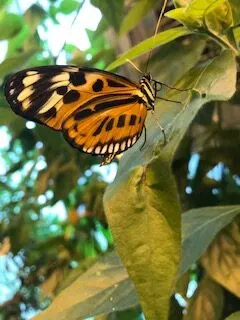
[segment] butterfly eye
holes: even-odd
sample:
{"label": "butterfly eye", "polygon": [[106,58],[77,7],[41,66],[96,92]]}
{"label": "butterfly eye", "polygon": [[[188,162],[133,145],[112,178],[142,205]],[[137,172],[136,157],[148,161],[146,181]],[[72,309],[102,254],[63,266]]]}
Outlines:
{"label": "butterfly eye", "polygon": [[149,81],[151,82],[153,79],[150,73],[147,73],[144,77]]}

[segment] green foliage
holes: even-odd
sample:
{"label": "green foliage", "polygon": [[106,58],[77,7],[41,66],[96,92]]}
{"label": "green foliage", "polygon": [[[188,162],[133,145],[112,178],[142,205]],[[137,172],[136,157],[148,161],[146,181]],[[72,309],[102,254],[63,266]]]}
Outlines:
{"label": "green foliage", "polygon": [[15,14],[9,13],[3,10],[1,10],[0,15],[0,41],[14,37],[21,29],[22,25],[22,21],[21,17]]}
{"label": "green foliage", "polygon": [[91,0],[91,3],[95,6],[99,8],[105,18],[112,27],[117,31],[119,30],[124,14],[123,10],[124,6],[124,1],[122,0],[115,1],[107,0],[103,1],[99,0]]}
{"label": "green foliage", "polygon": [[144,17],[155,5],[156,7],[156,2],[153,0],[141,0],[135,4],[134,5],[124,18],[122,22],[121,21],[121,25],[119,33],[121,34],[126,33],[133,29]]}
{"label": "green foliage", "polygon": [[[109,319],[140,320],[142,311],[146,319],[157,320],[200,319],[214,315],[216,320],[237,319],[240,293],[236,283],[239,278],[239,173],[239,153],[240,137],[238,125],[239,115],[238,73],[240,4],[238,0],[174,0],[174,6],[166,14],[159,32],[154,38],[149,32],[149,21],[155,21],[160,9],[157,1],[90,1],[103,15],[96,31],[86,30],[91,46],[85,52],[69,40],[70,28],[57,53],[53,55],[51,39],[47,35],[65,19],[74,24],[86,1],[74,0],[36,1],[25,11],[10,0],[0,2],[0,37],[7,45],[6,54],[0,64],[1,89],[0,94],[0,137],[9,141],[0,148],[0,253],[6,264],[0,284],[12,289],[12,295],[0,308],[0,319],[24,319],[23,311],[43,310],[34,319],[81,319],[98,315]],[[39,125],[34,126],[15,115],[10,109],[3,95],[3,85],[7,76],[26,67],[53,64],[65,59],[67,63],[112,70],[139,57],[139,69],[145,70],[149,52],[153,49],[147,70],[158,80],[183,91],[162,86],[153,116],[149,115],[146,124],[147,131],[145,145],[143,135],[137,144],[124,154],[119,163],[117,176],[110,186],[105,180],[112,174],[97,167],[99,160],[71,148],[58,133]],[[175,293],[181,294],[188,306],[183,308],[174,297]],[[165,128],[168,143],[163,146],[163,137],[158,122]],[[193,296],[188,290],[193,282],[198,286]],[[129,65],[129,71],[125,66],[120,72],[130,72],[134,81],[133,69]],[[113,241],[120,258],[113,252],[102,255],[113,248]],[[223,286],[226,295],[233,295],[223,300]],[[8,276],[10,272],[15,277],[13,282]],[[116,52],[122,52],[117,59]]]}
{"label": "green foliage", "polygon": [[143,41],[125,53],[123,54],[116,60],[108,66],[107,70],[112,70],[120,66],[125,63],[126,63],[127,59],[131,60],[136,58],[149,51],[149,48],[152,47],[154,48],[168,43],[178,38],[179,37],[187,35],[191,33],[192,32],[183,27],[179,27],[177,28],[171,29],[164,32],[162,32],[155,37],[153,36]]}

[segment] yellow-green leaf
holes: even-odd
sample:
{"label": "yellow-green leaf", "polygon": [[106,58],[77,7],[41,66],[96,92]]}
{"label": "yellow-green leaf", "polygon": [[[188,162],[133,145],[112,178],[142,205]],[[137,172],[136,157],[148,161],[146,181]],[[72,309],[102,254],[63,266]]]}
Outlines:
{"label": "yellow-green leaf", "polygon": [[135,59],[140,56],[147,52],[148,52],[152,49],[170,42],[182,36],[187,35],[192,33],[184,27],[178,27],[176,28],[167,30],[156,35],[156,37],[153,36],[141,42],[140,43],[123,54],[116,60],[107,67],[107,70],[112,70],[127,62],[127,59],[131,60]]}

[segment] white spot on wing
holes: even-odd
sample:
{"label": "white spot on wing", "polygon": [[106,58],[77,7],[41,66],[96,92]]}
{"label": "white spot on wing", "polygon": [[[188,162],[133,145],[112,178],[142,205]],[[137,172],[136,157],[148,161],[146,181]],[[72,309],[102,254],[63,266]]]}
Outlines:
{"label": "white spot on wing", "polygon": [[137,140],[137,137],[135,135],[134,138],[132,140],[132,144],[135,144]]}
{"label": "white spot on wing", "polygon": [[110,145],[108,149],[108,152],[111,153],[113,153],[113,147],[114,147],[113,143],[111,144]]}
{"label": "white spot on wing", "polygon": [[54,108],[61,98],[62,100],[62,96],[57,94],[55,91],[52,96],[49,99],[42,107],[39,111],[39,114],[42,114],[46,112],[54,106]]}
{"label": "white spot on wing", "polygon": [[12,89],[9,91],[10,95],[13,95],[15,90],[16,89]]}
{"label": "white spot on wing", "polygon": [[93,147],[91,147],[87,149],[87,152],[90,153],[93,151]]}
{"label": "white spot on wing", "polygon": [[85,152],[87,152],[87,148],[85,147],[84,146],[82,150]]}
{"label": "white spot on wing", "polygon": [[101,147],[99,146],[95,148],[94,152],[97,154],[99,154],[101,151]]}
{"label": "white spot on wing", "polygon": [[120,144],[119,146],[119,143],[116,143],[114,149],[114,153],[118,152],[119,148]]}
{"label": "white spot on wing", "polygon": [[121,144],[121,150],[124,151],[126,147],[126,141],[123,141]]}
{"label": "white spot on wing", "polygon": [[69,73],[65,72],[64,73],[60,73],[60,74],[53,77],[52,77],[51,81],[54,82],[66,81],[69,80],[70,76]]}
{"label": "white spot on wing", "polygon": [[106,145],[104,145],[102,149],[101,154],[105,154],[108,148],[108,147],[107,143]]}
{"label": "white spot on wing", "polygon": [[127,144],[128,147],[130,147],[132,142],[130,138],[129,137]]}
{"label": "white spot on wing", "polygon": [[30,76],[31,75],[35,75],[39,72],[35,71],[28,71],[27,70],[26,75]]}
{"label": "white spot on wing", "polygon": [[25,77],[22,81],[23,85],[27,87],[36,82],[41,78],[41,75],[37,74],[35,75],[33,75]]}
{"label": "white spot on wing", "polygon": [[60,81],[62,82],[57,82],[53,84],[48,88],[50,89],[56,89],[62,86],[68,86],[69,85],[69,81]]}
{"label": "white spot on wing", "polygon": [[79,72],[79,69],[76,67],[68,67],[63,69],[65,70],[63,71],[70,72]]}
{"label": "white spot on wing", "polygon": [[18,94],[17,100],[21,102],[31,95],[34,91],[33,87],[31,86],[32,87],[28,87],[22,90],[19,95]]}
{"label": "white spot on wing", "polygon": [[28,108],[31,102],[30,99],[25,99],[22,103],[22,108],[25,110]]}

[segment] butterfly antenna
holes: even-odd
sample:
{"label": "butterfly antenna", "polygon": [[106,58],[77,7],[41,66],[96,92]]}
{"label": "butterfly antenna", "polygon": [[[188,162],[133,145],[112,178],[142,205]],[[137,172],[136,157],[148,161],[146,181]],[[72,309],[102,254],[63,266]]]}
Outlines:
{"label": "butterfly antenna", "polygon": [[132,65],[136,70],[142,74],[144,73],[129,59],[126,59],[126,61]]}
{"label": "butterfly antenna", "polygon": [[148,58],[145,69],[145,73],[147,73],[149,62],[151,58],[153,49],[155,44],[156,36],[159,30],[161,21],[162,19],[162,17],[165,11],[165,9],[167,5],[168,0],[164,0],[163,6],[162,6],[161,10],[157,23],[154,35],[152,42],[151,48],[149,53]]}

